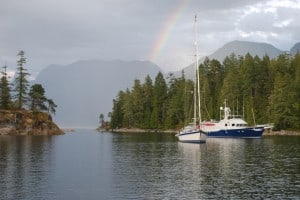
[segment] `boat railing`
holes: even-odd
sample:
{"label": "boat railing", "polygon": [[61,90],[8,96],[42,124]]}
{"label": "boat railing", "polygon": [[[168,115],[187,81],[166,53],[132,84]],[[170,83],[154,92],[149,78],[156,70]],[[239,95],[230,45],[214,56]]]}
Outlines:
{"label": "boat railing", "polygon": [[240,115],[230,115],[229,114],[228,119],[241,119],[244,118]]}

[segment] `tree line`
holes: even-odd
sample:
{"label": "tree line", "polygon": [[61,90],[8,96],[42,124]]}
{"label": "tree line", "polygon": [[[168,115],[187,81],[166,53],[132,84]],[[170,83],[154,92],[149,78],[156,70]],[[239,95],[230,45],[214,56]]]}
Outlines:
{"label": "tree line", "polygon": [[[287,130],[300,130],[300,54],[298,53],[294,56],[284,53],[273,59],[266,55],[262,58],[257,56],[253,56],[248,53],[244,56],[237,56],[234,54],[227,56],[222,63],[215,59],[209,60],[207,57],[199,67],[202,113],[202,119],[207,120],[215,119],[219,120],[220,110],[225,98],[233,113],[243,115],[246,121],[250,124],[264,124],[270,122],[274,123],[274,129],[278,130],[282,129]],[[186,78],[183,70],[180,78],[170,74],[165,78],[160,71],[153,82],[148,75],[143,82],[137,79],[135,80],[132,88],[125,91],[119,91],[115,99],[113,99],[113,105],[112,112],[108,114],[111,118],[109,125],[111,129],[120,128],[163,129],[175,129],[180,128],[191,121],[193,110],[193,81]]]}
{"label": "tree line", "polygon": [[52,99],[46,98],[45,94],[45,90],[41,84],[34,84],[30,86],[30,84],[27,78],[30,75],[25,67],[26,61],[25,53],[22,49],[18,54],[17,67],[14,79],[12,85],[9,81],[9,78],[7,72],[7,66],[4,66],[1,72],[0,87],[0,109],[7,110],[19,110],[26,109],[34,111],[46,111],[55,114],[55,109],[57,106]]}

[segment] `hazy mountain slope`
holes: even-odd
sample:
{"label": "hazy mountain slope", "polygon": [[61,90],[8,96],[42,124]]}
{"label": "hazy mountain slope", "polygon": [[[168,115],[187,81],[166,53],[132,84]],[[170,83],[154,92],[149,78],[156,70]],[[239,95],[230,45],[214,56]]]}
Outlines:
{"label": "hazy mountain slope", "polygon": [[46,90],[46,94],[48,98],[52,98],[58,106],[56,115],[54,118],[55,122],[62,126],[70,126],[75,127],[90,126],[97,127],[99,115],[102,112],[107,120],[107,114],[112,110],[112,99],[115,98],[119,90],[124,90],[132,87],[135,78],[143,80],[148,73],[153,79],[161,68],[149,62],[139,61],[121,61],[117,60],[113,61],[107,61],[91,60],[89,61],[80,61],[66,66],[52,65],[40,72],[35,81],[42,84]]}
{"label": "hazy mountain slope", "polygon": [[300,52],[300,42],[296,43],[292,48],[291,47],[290,54],[294,55],[298,52]]}
{"label": "hazy mountain slope", "polygon": [[272,45],[265,43],[260,43],[244,41],[233,41],[226,44],[208,57],[210,58],[214,58],[222,62],[226,56],[231,55],[229,54],[234,53],[237,55],[241,55],[243,56],[249,53],[253,56],[258,55],[259,57],[263,57],[267,53],[271,58],[275,58],[276,57],[283,52]]}
{"label": "hazy mountain slope", "polygon": [[[225,57],[231,54],[231,53],[235,53],[236,55],[240,55],[244,56],[249,52],[252,56],[259,55],[257,56],[262,57],[266,54],[267,54],[272,58],[273,58],[277,57],[280,53],[281,55],[282,51],[271,45],[266,43],[261,43],[242,41],[233,41],[226,44],[222,47],[220,48],[212,54],[207,57],[210,59],[216,59],[218,60],[222,63]],[[186,77],[190,78],[193,76],[194,70],[194,65],[190,65],[184,69]],[[200,58],[200,63],[204,62],[204,58]],[[181,73],[176,71],[175,75],[180,75]]]}

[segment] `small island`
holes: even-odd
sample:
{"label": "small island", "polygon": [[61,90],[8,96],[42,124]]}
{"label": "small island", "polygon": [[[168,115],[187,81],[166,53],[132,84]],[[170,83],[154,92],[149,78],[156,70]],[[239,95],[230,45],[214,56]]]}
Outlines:
{"label": "small island", "polygon": [[7,71],[7,66],[4,66],[1,73],[0,86],[0,135],[55,135],[64,133],[53,121],[50,113],[55,114],[55,109],[57,106],[52,99],[46,98],[44,89],[41,84],[36,83],[30,86],[26,76],[30,75],[24,67],[26,60],[24,51],[20,51],[18,55],[19,56],[18,65],[13,81],[13,84],[10,83]]}

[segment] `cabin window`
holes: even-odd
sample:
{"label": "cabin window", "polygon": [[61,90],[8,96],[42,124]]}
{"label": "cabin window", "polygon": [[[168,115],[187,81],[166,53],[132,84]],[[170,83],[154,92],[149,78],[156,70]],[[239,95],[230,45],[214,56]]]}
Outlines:
{"label": "cabin window", "polygon": [[235,126],[235,124],[232,124],[232,126]]}
{"label": "cabin window", "polygon": [[227,124],[224,125],[227,126]]}

